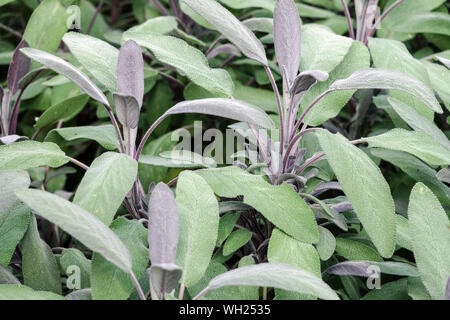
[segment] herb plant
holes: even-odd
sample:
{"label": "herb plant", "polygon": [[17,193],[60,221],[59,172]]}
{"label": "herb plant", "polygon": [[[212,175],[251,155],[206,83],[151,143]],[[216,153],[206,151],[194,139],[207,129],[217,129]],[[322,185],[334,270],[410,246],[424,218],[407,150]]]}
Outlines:
{"label": "herb plant", "polygon": [[[99,1],[97,7],[86,1],[45,0],[27,5],[33,10],[23,33],[2,23],[8,50],[0,53],[9,66],[0,95],[0,299],[142,300],[235,299],[253,300],[282,299],[450,299],[450,218],[448,114],[450,104],[449,27],[450,19],[445,1],[417,2],[413,0],[298,1],[286,0],[233,1],[229,0],[132,1],[132,10],[117,1]],[[0,6],[14,10],[23,4],[0,0]],[[10,37],[21,39],[14,50]],[[102,14],[111,13],[109,26]],[[0,18],[11,21],[2,11]]]}

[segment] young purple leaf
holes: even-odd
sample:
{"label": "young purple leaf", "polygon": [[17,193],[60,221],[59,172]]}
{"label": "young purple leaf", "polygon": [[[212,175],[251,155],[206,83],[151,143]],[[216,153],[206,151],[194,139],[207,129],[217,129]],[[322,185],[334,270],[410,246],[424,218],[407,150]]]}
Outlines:
{"label": "young purple leaf", "polygon": [[150,199],[148,211],[149,223],[148,234],[150,257],[152,265],[157,265],[172,264],[175,262],[179,231],[179,220],[178,211],[174,195],[170,188],[165,183],[159,183],[152,192]]}
{"label": "young purple leaf", "polygon": [[139,110],[142,106],[144,91],[144,69],[142,53],[141,49],[136,42],[129,40],[120,49],[117,68],[117,89],[119,94],[124,95],[133,96],[139,104]]}
{"label": "young purple leaf", "polygon": [[118,93],[113,93],[113,97],[115,106],[116,114],[118,119],[123,126],[133,129],[137,128],[139,120],[140,108],[138,103],[135,97]]}
{"label": "young purple leaf", "polygon": [[10,98],[17,92],[18,88],[18,84],[20,79],[27,74],[30,68],[31,60],[19,50],[23,48],[28,47],[27,41],[22,40],[16,48],[14,52],[8,72],[7,78],[8,82],[8,86],[10,93]]}
{"label": "young purple leaf", "polygon": [[214,49],[209,53],[207,54],[206,58],[209,60],[215,57],[220,54],[228,54],[232,56],[241,56],[241,53],[239,49],[235,46],[231,44],[225,44]]}
{"label": "young purple leaf", "polygon": [[294,81],[290,90],[291,91],[291,95],[294,96],[301,93],[306,91],[318,81],[324,81],[328,80],[329,75],[325,72],[318,70],[309,70],[311,71],[307,71],[303,72],[296,77]]}
{"label": "young purple leaf", "polygon": [[18,141],[24,141],[28,139],[28,137],[16,135],[8,135],[0,138],[0,146],[1,144],[6,145],[11,144]]}
{"label": "young purple leaf", "polygon": [[402,276],[419,277],[420,275],[416,267],[410,264],[406,263],[386,261],[387,262],[359,261],[347,261],[345,262],[339,263],[332,266],[325,270],[324,273],[332,274],[337,275],[345,275],[365,277],[369,277],[374,275],[374,271],[373,267],[378,268],[380,272],[386,274]]}
{"label": "young purple leaf", "polygon": [[324,273],[332,274],[335,275],[348,276],[348,275],[352,276],[369,277],[372,273],[367,271],[370,266],[369,262],[357,261],[348,261],[340,263],[334,265],[325,270]]}
{"label": "young purple leaf", "polygon": [[293,0],[278,0],[275,7],[274,14],[274,40],[276,57],[277,57],[280,68],[285,67],[287,79],[290,85],[294,81],[299,69],[301,57],[301,22],[298,10]]}
{"label": "young purple leaf", "polygon": [[176,288],[182,275],[182,269],[175,264],[169,264],[157,265],[153,264],[148,272],[150,277],[151,286],[157,295],[157,299],[161,300],[165,299],[165,293],[170,292]]}

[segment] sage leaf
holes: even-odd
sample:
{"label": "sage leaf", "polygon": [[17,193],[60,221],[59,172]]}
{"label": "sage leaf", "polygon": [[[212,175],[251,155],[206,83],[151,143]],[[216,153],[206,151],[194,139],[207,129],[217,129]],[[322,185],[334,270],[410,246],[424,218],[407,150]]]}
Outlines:
{"label": "sage leaf", "polygon": [[28,43],[30,47],[42,50],[51,53],[57,50],[60,44],[62,38],[68,29],[73,18],[64,6],[61,0],[47,0],[42,2],[33,12],[26,26],[23,37]]}
{"label": "sage leaf", "polygon": [[375,246],[383,257],[388,257],[392,256],[395,246],[395,217],[394,204],[389,187],[380,170],[364,152],[351,144],[343,137],[339,135],[333,135],[324,130],[320,130],[316,132],[321,146],[325,152],[329,163],[333,169],[343,190]]}
{"label": "sage leaf", "polygon": [[228,96],[233,93],[233,83],[228,72],[222,69],[213,69],[209,67],[208,62],[206,58],[201,51],[189,45],[184,41],[175,37],[137,32],[129,32],[124,35],[124,41],[133,40],[140,45],[152,51],[158,60],[176,68],[182,72],[195,83],[200,86],[213,93],[224,94]]}
{"label": "sage leaf", "polygon": [[449,149],[450,149],[450,141],[442,131],[431,121],[430,121],[415,111],[415,110],[404,103],[394,98],[387,98],[388,101],[398,115],[412,128],[417,131],[421,131],[427,134],[432,137],[438,142]]}
{"label": "sage leaf", "polygon": [[7,284],[14,284],[21,285],[21,283],[12,273],[9,269],[0,265],[0,285]]}
{"label": "sage leaf", "polygon": [[354,72],[349,78],[336,81],[331,85],[330,90],[342,90],[365,89],[383,89],[400,90],[410,94],[418,98],[432,110],[438,113],[443,113],[442,109],[433,92],[421,82],[411,76],[397,72],[388,70],[370,69],[364,69]]}
{"label": "sage leaf", "polygon": [[333,234],[327,229],[321,226],[318,227],[319,231],[319,242],[315,245],[321,260],[325,261],[331,258],[336,248],[336,240]]}
{"label": "sage leaf", "polygon": [[450,165],[450,150],[437,142],[436,140],[425,133],[420,131],[410,131],[396,128],[380,135],[364,138],[362,140],[368,143],[370,148],[384,148],[392,150],[396,150],[406,152],[416,156],[423,161],[433,166],[446,165]]}
{"label": "sage leaf", "polygon": [[380,256],[375,249],[361,242],[349,239],[341,238],[337,237],[336,240],[336,253],[349,260],[364,260],[380,262],[384,260]]}
{"label": "sage leaf", "polygon": [[106,42],[88,35],[76,32],[69,32],[64,35],[63,40],[71,52],[86,70],[103,85],[111,91],[116,91],[117,87],[116,72],[119,53],[117,49]]}
{"label": "sage leaf", "polygon": [[273,128],[274,124],[271,118],[261,110],[244,102],[230,99],[218,98],[210,98],[206,99],[194,100],[180,102],[168,110],[165,114],[167,115],[189,113],[199,113],[217,116],[250,123],[266,128]]}
{"label": "sage leaf", "polygon": [[183,171],[179,176],[177,184],[176,195],[176,200],[178,209],[180,230],[179,233],[179,240],[177,249],[176,264],[182,268],[183,272],[180,282],[185,284],[188,287],[195,285],[203,276],[210,262],[217,239],[219,220],[219,207],[217,201],[213,192],[204,179],[199,175],[190,171]]}
{"label": "sage leaf", "polygon": [[299,293],[312,295],[324,300],[339,300],[337,294],[325,283],[319,278],[311,273],[295,267],[283,264],[273,263],[262,263],[260,264],[242,267],[229,271],[218,276],[211,280],[208,287],[212,290],[218,289],[227,286],[249,286],[272,287],[282,289]]}
{"label": "sage leaf", "polygon": [[255,60],[266,66],[268,64],[264,48],[259,39],[243,24],[232,14],[215,0],[181,0],[185,4],[191,9],[205,19],[208,23],[212,25],[237,47],[241,50],[242,53],[251,59]]}
{"label": "sage leaf", "polygon": [[[129,276],[129,271],[123,270],[100,254],[95,252],[92,259],[91,274],[91,279],[92,297],[96,300],[127,300],[134,288],[134,284]],[[129,253],[133,265],[132,269],[138,280],[146,270],[148,263],[148,253],[147,232],[143,225],[137,220],[128,220],[124,217],[120,217],[113,222],[110,227],[111,231],[124,246]]]}
{"label": "sage leaf", "polygon": [[0,300],[67,300],[62,296],[51,292],[45,291],[36,291],[28,287],[23,285],[11,284],[0,284]]}
{"label": "sage leaf", "polygon": [[173,193],[167,185],[163,183],[159,183],[152,192],[149,202],[148,214],[149,220],[148,237],[151,265],[167,264],[171,264],[175,263],[176,253],[179,234],[179,216],[176,202]]}
{"label": "sage leaf", "polygon": [[113,152],[107,152],[96,158],[87,171],[79,185],[74,197],[73,203],[81,207],[95,216],[107,226],[111,223],[117,211],[125,197],[131,189],[137,177],[137,162],[127,155]]}
{"label": "sage leaf", "polygon": [[0,170],[0,181],[3,181],[0,185],[0,220],[6,214],[15,203],[17,201],[17,197],[15,195],[15,191],[22,189],[27,189],[31,183],[30,178],[27,172],[18,170]]}
{"label": "sage leaf", "polygon": [[62,145],[63,140],[70,141],[74,141],[82,139],[87,139],[95,141],[99,143],[103,147],[108,150],[115,150],[119,149],[119,142],[115,131],[113,125],[107,124],[108,125],[90,126],[68,127],[56,129],[51,130],[46,136],[45,141],[57,143],[58,145]]}
{"label": "sage leaf", "polygon": [[24,48],[20,50],[25,54],[25,55],[34,60],[53,70],[58,73],[63,75],[72,81],[80,87],[82,91],[89,95],[89,96],[105,105],[109,106],[108,100],[103,93],[86,75],[69,63],[58,57],[40,50],[31,48]]}
{"label": "sage leaf", "polygon": [[51,106],[47,109],[44,112],[39,118],[34,126],[38,130],[56,123],[60,120],[66,121],[70,120],[78,114],[86,105],[89,99],[88,95],[82,94],[72,97],[68,98],[56,104]]}
{"label": "sage leaf", "polygon": [[298,11],[293,0],[279,0],[276,4],[274,12],[274,37],[275,51],[280,69],[284,68],[289,85],[294,81],[299,69],[301,56],[301,23]]}
{"label": "sage leaf", "polygon": [[272,185],[265,181],[261,176],[253,175],[237,167],[226,167],[217,169],[206,169],[197,171],[208,183],[217,195],[222,197],[233,198],[239,196],[244,196],[244,203],[250,205],[280,229],[289,235],[300,241],[307,243],[317,243],[318,239],[318,231],[314,216],[309,206],[304,201],[291,187],[286,184],[279,186]]}
{"label": "sage leaf", "polygon": [[417,183],[412,190],[408,209],[409,223],[411,230],[411,235],[414,255],[421,278],[430,295],[435,299],[443,299],[445,295],[445,289],[450,273],[450,222],[448,217],[438,200],[430,190],[422,183]]}
{"label": "sage leaf", "polygon": [[69,161],[64,153],[56,144],[47,142],[43,143],[29,140],[31,141],[22,141],[7,145],[0,146],[0,170],[23,170],[43,166],[49,166],[53,168],[60,167]]}
{"label": "sage leaf", "polygon": [[[379,69],[389,70],[403,73],[415,78],[430,88],[430,79],[427,70],[421,62],[412,56],[405,45],[399,41],[390,39],[370,38],[368,44],[373,60],[375,66]],[[395,90],[391,90],[390,95],[394,98],[406,104],[412,108],[418,113],[432,122],[433,116],[433,110],[431,110],[421,101],[407,93]],[[400,61],[403,63],[398,63]]]}
{"label": "sage leaf", "polygon": [[[268,250],[268,261],[271,263],[276,263],[285,264],[302,269],[313,274],[321,280],[320,263],[319,256],[315,248],[310,244],[303,243],[289,236],[276,228],[271,234]],[[285,300],[293,300],[302,299],[306,300],[315,299],[315,297],[283,290],[275,289],[276,299]]]}
{"label": "sage leaf", "polygon": [[0,265],[8,266],[18,244],[23,237],[28,228],[30,217],[30,212],[29,208],[19,202],[17,202],[4,214],[0,216],[0,243],[2,244],[0,248]]}
{"label": "sage leaf", "polygon": [[91,250],[99,253],[112,263],[127,273],[131,272],[132,263],[130,254],[125,246],[115,234],[97,218],[92,214],[62,198],[56,195],[40,190],[29,189],[16,192],[17,197],[34,210],[41,216],[60,227],[72,236],[76,238]]}
{"label": "sage leaf", "polygon": [[430,167],[414,156],[404,152],[378,148],[370,150],[371,154],[393,164],[404,172],[416,181],[424,183],[436,195],[443,205],[450,206],[450,189],[443,182],[438,179],[438,173]]}
{"label": "sage leaf", "polygon": [[24,279],[24,284],[36,290],[45,291],[50,291],[59,294],[63,293],[62,292],[59,268],[51,249],[40,237],[35,216],[32,214],[28,230],[23,239],[21,247],[22,251],[22,268]]}
{"label": "sage leaf", "polygon": [[[144,93],[144,63],[141,50],[137,43],[131,40],[129,40],[121,47],[118,58],[117,73],[117,90],[120,94],[134,97],[140,109],[142,105]],[[116,113],[124,113],[124,110],[118,110],[116,105]]]}
{"label": "sage leaf", "polygon": [[19,80],[25,76],[29,72],[31,60],[23,54],[20,50],[21,48],[28,47],[27,41],[22,40],[16,48],[13,55],[8,71],[7,78],[9,93],[11,97],[16,93],[19,87]]}
{"label": "sage leaf", "polygon": [[231,233],[228,237],[224,244],[223,249],[223,255],[225,256],[229,255],[233,253],[248,243],[252,236],[251,232],[245,229],[240,229]]}
{"label": "sage leaf", "polygon": [[373,269],[369,268],[375,266],[380,268],[381,273],[400,276],[419,277],[419,273],[416,267],[406,263],[396,262],[391,262],[357,261],[346,261],[334,265],[325,270],[325,274],[326,273],[337,275],[348,275],[364,277],[370,277],[373,273]]}
{"label": "sage leaf", "polygon": [[59,259],[59,263],[62,273],[69,277],[73,274],[74,270],[79,270],[78,276],[80,276],[79,280],[77,279],[80,289],[90,288],[91,286],[90,282],[91,268],[91,260],[88,260],[85,256],[80,250],[74,248],[64,249]]}

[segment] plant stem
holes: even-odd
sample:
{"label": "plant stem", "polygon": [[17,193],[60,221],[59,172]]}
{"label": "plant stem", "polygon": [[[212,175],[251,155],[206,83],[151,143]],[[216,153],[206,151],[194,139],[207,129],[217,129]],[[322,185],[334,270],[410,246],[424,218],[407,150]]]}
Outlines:
{"label": "plant stem", "polygon": [[69,161],[78,166],[87,171],[89,168],[88,166],[81,162],[73,158],[69,157]]}
{"label": "plant stem", "polygon": [[86,33],[88,35],[89,35],[92,29],[96,19],[105,1],[103,0],[101,0],[97,7],[95,12],[93,16],[92,17],[87,30]]}
{"label": "plant stem", "polygon": [[198,294],[192,299],[194,300],[198,300],[202,297],[208,292],[210,288],[208,287],[205,288]]}
{"label": "plant stem", "polygon": [[39,71],[24,85],[19,94],[16,100],[16,102],[14,106],[12,116],[10,120],[9,127],[9,134],[15,134],[17,127],[17,123],[20,106],[21,100],[21,98],[24,92],[33,81],[39,76],[42,71]]}
{"label": "plant stem", "polygon": [[144,147],[146,142],[150,136],[151,134],[162,121],[169,115],[166,114],[164,114],[158,118],[147,131],[142,139],[136,152],[135,158],[137,162],[138,161],[139,161],[140,156]]}
{"label": "plant stem", "polygon": [[353,27],[352,20],[349,10],[349,9],[345,0],[341,0],[344,10],[345,15],[347,20],[349,34],[352,39],[355,39],[355,35]]}
{"label": "plant stem", "polygon": [[269,165],[270,161],[266,153],[265,147],[262,143],[257,132],[255,128],[252,124],[248,123],[248,125],[256,139],[258,145],[261,150],[262,155],[266,164]]}
{"label": "plant stem", "polygon": [[302,114],[299,119],[296,123],[295,126],[290,135],[293,138],[297,130],[299,129],[300,125],[303,121],[310,110],[323,98],[330,93],[334,91],[332,90],[327,90],[317,97],[316,98],[305,110]]}
{"label": "plant stem", "polygon": [[9,27],[5,25],[0,23],[0,29],[2,29],[10,33],[20,39],[22,39],[22,34]]}
{"label": "plant stem", "polygon": [[139,283],[139,282],[132,271],[130,272],[130,276],[139,295],[140,299],[146,301],[144,300],[148,300],[147,299]]}
{"label": "plant stem", "polygon": [[222,37],[223,36],[219,36],[211,45],[207,50],[205,53],[205,56],[209,56],[208,55],[218,44],[221,41]]}
{"label": "plant stem", "polygon": [[376,30],[380,25],[382,22],[386,17],[388,15],[405,0],[398,0],[388,8],[377,20],[371,29],[370,34],[369,32],[369,37],[371,37],[375,34]]}
{"label": "plant stem", "polygon": [[287,167],[287,166],[290,154],[293,148],[296,144],[299,139],[305,134],[313,132],[317,129],[314,128],[309,129],[303,130],[302,131],[293,137],[293,139],[291,139],[290,143],[285,153],[283,163],[285,170]]}
{"label": "plant stem", "polygon": [[368,10],[369,0],[365,0],[364,6],[362,12],[362,19],[360,27],[357,31],[356,40],[362,41],[362,35],[366,33],[365,32],[366,28],[365,29],[367,10]]}
{"label": "plant stem", "polygon": [[179,300],[183,300],[184,297],[185,285],[183,282],[180,287],[179,296],[178,298]]}
{"label": "plant stem", "polygon": [[170,14],[167,11],[161,4],[158,0],[149,0],[156,8],[162,15],[167,16]]}
{"label": "plant stem", "polygon": [[280,96],[279,91],[274,78],[271,70],[269,66],[264,66],[266,72],[269,78],[274,92],[276,97],[277,105],[279,114],[280,122],[280,151],[281,155],[283,153],[284,145],[284,133],[285,135],[284,128],[284,118],[283,109]]}
{"label": "plant stem", "polygon": [[118,123],[112,111],[111,107],[107,106],[109,105],[104,104],[105,107],[116,132],[117,137],[119,141],[120,148],[120,152],[125,153],[125,149],[123,143],[122,135],[119,128]]}
{"label": "plant stem", "polygon": [[[319,153],[318,153],[306,162],[297,170],[296,175],[298,175],[308,167],[315,162],[319,160],[326,155],[325,152],[321,152]],[[359,140],[348,141],[352,144],[355,145],[360,144],[365,142],[361,139],[357,139]]]}

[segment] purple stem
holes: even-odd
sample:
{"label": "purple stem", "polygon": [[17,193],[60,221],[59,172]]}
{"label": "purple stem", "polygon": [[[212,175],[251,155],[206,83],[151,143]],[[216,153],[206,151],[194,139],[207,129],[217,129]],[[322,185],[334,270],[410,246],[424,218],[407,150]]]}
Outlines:
{"label": "purple stem", "polygon": [[207,287],[203,289],[198,295],[193,298],[193,300],[198,300],[202,297],[208,292],[210,288],[208,287]]}
{"label": "purple stem", "polygon": [[136,152],[135,158],[137,162],[138,161],[139,161],[140,156],[145,145],[148,139],[152,133],[161,122],[169,115],[166,114],[164,114],[158,118],[147,131],[142,139]]}
{"label": "purple stem", "polygon": [[352,22],[351,16],[349,10],[349,9],[345,0],[341,0],[344,10],[345,15],[347,20],[349,34],[352,39],[355,39],[355,35]]}
{"label": "purple stem", "polygon": [[297,141],[305,134],[313,132],[317,129],[314,128],[309,129],[305,130],[304,130],[299,133],[296,135],[295,135],[293,139],[291,139],[290,143],[286,151],[283,162],[284,168],[286,169],[288,163],[289,157],[290,154]]}
{"label": "purple stem", "polygon": [[101,0],[98,6],[97,7],[95,12],[93,16],[92,17],[87,30],[86,33],[88,35],[89,35],[92,29],[96,19],[105,1],[103,0]]}
{"label": "purple stem", "polygon": [[23,87],[20,92],[18,96],[15,104],[13,110],[13,114],[11,118],[9,132],[9,134],[15,134],[17,127],[17,123],[20,106],[21,98],[24,92],[27,88],[39,75],[42,71],[40,71],[35,74]]}
{"label": "purple stem", "polygon": [[357,40],[362,40],[362,33],[366,34],[365,33],[365,30],[366,18],[369,2],[369,0],[365,0],[364,6],[362,12],[362,19],[360,27],[357,31]]}
{"label": "purple stem", "polygon": [[291,137],[295,137],[294,136],[296,132],[299,128],[300,124],[301,124],[308,113],[320,100],[330,93],[334,91],[331,90],[327,90],[317,97],[307,108],[302,114],[299,119],[296,123],[294,128],[292,132],[291,133]]}
{"label": "purple stem", "polygon": [[123,143],[122,135],[119,128],[117,121],[113,113],[111,108],[108,105],[104,104],[105,107],[111,121],[115,129],[117,137],[118,137],[120,147],[120,151],[123,153],[125,153],[125,149]]}
{"label": "purple stem", "polygon": [[167,16],[170,14],[167,11],[161,4],[158,0],[149,0],[156,8],[162,15]]}
{"label": "purple stem", "polygon": [[139,295],[140,299],[146,301],[144,300],[148,300],[147,299],[139,283],[139,282],[135,276],[132,270],[129,274]]}
{"label": "purple stem", "polygon": [[370,34],[369,32],[369,37],[371,37],[375,34],[376,30],[380,25],[382,22],[386,17],[388,15],[405,0],[397,0],[394,4],[385,11],[377,20],[371,29]]}
{"label": "purple stem", "polygon": [[22,39],[22,34],[21,34],[13,29],[5,25],[0,23],[0,29],[2,29],[10,33],[20,39]]}
{"label": "purple stem", "polygon": [[276,97],[277,105],[279,114],[280,122],[280,152],[283,153],[284,145],[285,134],[284,129],[284,118],[282,105],[280,96],[279,91],[272,73],[270,67],[266,66],[264,66],[264,68],[270,80],[272,87]]}

